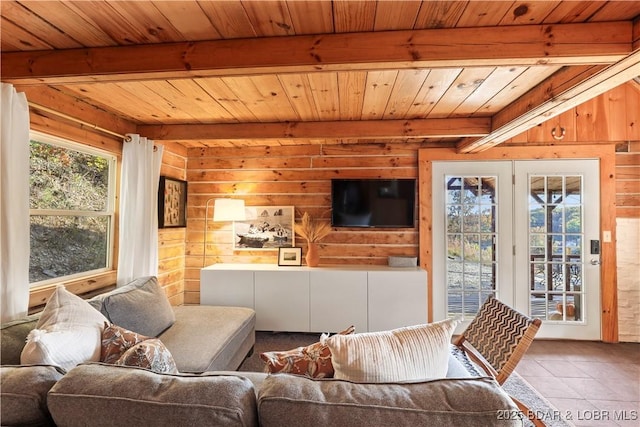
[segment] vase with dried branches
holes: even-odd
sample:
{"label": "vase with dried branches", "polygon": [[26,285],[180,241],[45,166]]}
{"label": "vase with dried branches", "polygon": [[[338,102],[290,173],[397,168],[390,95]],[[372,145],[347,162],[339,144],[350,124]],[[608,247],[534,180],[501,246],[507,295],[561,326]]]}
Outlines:
{"label": "vase with dried branches", "polygon": [[307,241],[307,253],[305,257],[307,266],[312,267],[316,267],[319,263],[319,256],[317,243],[331,232],[331,227],[329,223],[311,217],[308,212],[304,212],[299,222],[294,224],[295,233],[299,235]]}

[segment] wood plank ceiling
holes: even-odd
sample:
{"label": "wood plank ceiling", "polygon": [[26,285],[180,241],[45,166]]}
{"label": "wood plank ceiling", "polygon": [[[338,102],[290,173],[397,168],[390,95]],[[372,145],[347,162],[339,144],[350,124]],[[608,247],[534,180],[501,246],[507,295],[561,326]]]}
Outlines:
{"label": "wood plank ceiling", "polygon": [[34,110],[56,110],[83,120],[96,120],[95,110],[115,115],[115,132],[123,132],[116,123],[132,123],[138,132],[157,140],[174,141],[187,147],[377,142],[416,142],[457,146],[461,152],[479,151],[501,143],[512,136],[640,74],[640,1],[240,1],[2,1],[0,14],[1,78],[26,92]]}

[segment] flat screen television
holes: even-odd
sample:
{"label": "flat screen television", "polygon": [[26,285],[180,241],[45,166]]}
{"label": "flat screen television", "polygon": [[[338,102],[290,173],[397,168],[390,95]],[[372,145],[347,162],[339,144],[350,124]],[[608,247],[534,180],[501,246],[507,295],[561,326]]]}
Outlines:
{"label": "flat screen television", "polygon": [[331,222],[333,227],[382,227],[411,228],[415,226],[415,205],[416,179],[332,179],[331,186]]}

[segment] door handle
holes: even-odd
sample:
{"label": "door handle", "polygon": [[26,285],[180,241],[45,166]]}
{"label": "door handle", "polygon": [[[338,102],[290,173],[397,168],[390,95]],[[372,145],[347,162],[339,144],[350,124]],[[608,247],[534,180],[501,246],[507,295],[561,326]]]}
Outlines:
{"label": "door handle", "polygon": [[591,265],[600,265],[600,260],[598,259],[591,259],[590,262]]}

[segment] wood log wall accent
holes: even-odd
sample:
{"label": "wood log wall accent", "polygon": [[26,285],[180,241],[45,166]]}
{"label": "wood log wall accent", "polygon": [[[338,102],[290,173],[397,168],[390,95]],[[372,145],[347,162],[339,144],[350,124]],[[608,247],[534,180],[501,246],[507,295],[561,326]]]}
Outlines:
{"label": "wood log wall accent", "polygon": [[[330,221],[330,178],[417,178],[417,144],[352,144],[347,145],[320,145],[232,148],[193,148],[188,150],[187,180],[189,181],[186,271],[185,276],[185,304],[199,304],[199,278],[201,266],[216,263],[277,263],[277,251],[250,250],[234,251],[232,245],[232,223],[207,223],[206,259],[203,261],[204,249],[205,204],[209,198],[230,197],[244,199],[247,206],[295,206],[297,219],[306,211],[315,217]],[[388,255],[418,256],[418,227],[414,228],[384,229],[335,228],[332,233],[320,242],[321,264],[386,264]],[[306,252],[306,243],[298,238],[294,244],[303,248],[303,256]],[[214,210],[209,209],[210,218]]]}

